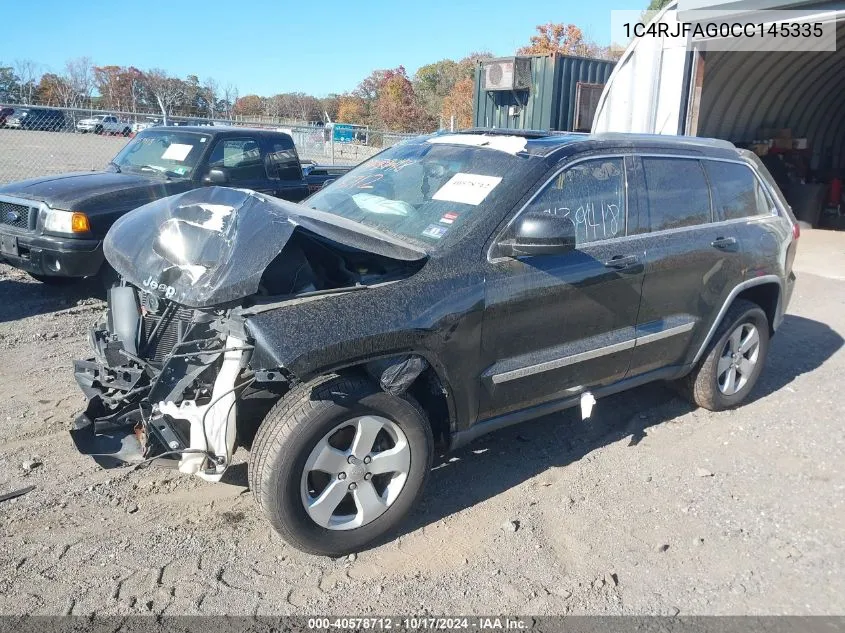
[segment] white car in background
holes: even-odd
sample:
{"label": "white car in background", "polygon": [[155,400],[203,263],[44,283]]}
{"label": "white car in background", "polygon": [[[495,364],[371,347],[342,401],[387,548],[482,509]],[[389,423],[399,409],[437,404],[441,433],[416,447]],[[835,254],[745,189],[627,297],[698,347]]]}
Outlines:
{"label": "white car in background", "polygon": [[116,116],[110,115],[97,115],[78,121],[75,127],[78,132],[85,133],[90,132],[96,134],[120,134],[127,137],[132,131],[131,125],[127,122],[119,120]]}

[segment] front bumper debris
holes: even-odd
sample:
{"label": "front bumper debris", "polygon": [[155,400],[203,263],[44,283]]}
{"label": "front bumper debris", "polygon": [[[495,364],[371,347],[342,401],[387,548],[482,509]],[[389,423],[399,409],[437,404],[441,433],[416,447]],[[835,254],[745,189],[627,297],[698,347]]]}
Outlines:
{"label": "front bumper debris", "polygon": [[145,459],[145,450],[136,429],[137,424],[134,420],[125,418],[120,421],[97,418],[97,413],[102,411],[102,404],[98,397],[94,397],[89,402],[88,408],[74,420],[70,433],[74,445],[80,453],[92,457],[97,464],[104,468],[109,469],[131,464],[142,463]]}

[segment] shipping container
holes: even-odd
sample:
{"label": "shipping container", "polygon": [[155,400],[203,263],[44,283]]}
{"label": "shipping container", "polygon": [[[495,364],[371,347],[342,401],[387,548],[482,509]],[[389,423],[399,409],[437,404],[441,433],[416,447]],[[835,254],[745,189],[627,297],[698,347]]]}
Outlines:
{"label": "shipping container", "polygon": [[599,96],[613,69],[615,62],[604,60],[552,54],[553,55],[514,57],[479,61],[476,67],[473,103],[474,113],[473,119],[475,127],[486,127],[566,131],[589,131]]}

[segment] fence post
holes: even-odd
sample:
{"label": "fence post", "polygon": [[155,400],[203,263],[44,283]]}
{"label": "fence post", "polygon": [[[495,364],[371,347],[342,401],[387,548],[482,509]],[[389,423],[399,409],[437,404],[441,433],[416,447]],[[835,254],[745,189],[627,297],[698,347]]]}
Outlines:
{"label": "fence post", "polygon": [[450,118],[450,131],[453,132],[454,132],[455,126],[455,117],[453,114]]}
{"label": "fence post", "polygon": [[331,161],[331,165],[335,165],[335,156],[334,135],[334,131],[333,126],[330,130],[330,149]]}

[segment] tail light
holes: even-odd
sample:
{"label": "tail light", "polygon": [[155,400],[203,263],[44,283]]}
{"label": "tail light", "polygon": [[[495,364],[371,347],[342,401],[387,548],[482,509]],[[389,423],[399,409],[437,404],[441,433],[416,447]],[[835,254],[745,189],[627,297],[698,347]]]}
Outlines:
{"label": "tail light", "polygon": [[797,240],[800,236],[801,231],[800,230],[800,225],[796,222],[795,221],[792,225],[792,235],[794,240]]}

